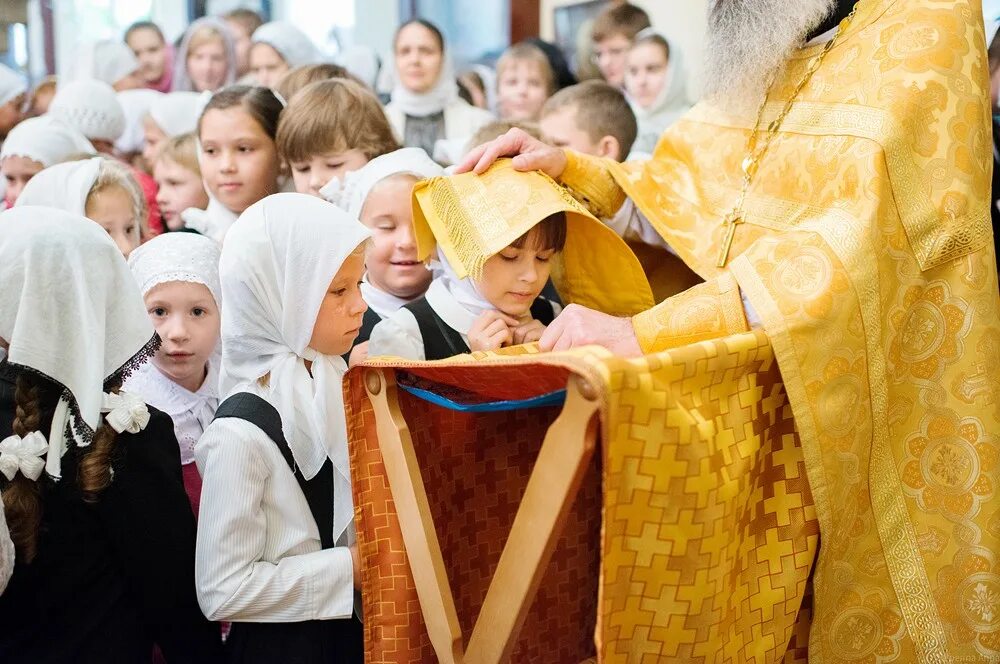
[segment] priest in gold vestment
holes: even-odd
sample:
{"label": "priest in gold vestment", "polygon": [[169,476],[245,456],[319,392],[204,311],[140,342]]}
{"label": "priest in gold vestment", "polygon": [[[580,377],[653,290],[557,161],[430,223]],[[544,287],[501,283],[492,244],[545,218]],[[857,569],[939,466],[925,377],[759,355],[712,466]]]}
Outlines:
{"label": "priest in gold vestment", "polygon": [[[1000,662],[1000,305],[989,209],[992,159],[988,74],[981,3],[977,0],[714,0],[711,5],[707,98],[666,132],[649,162],[619,164],[551,148],[515,131],[471,153],[460,169],[482,170],[499,155],[516,155],[515,167],[546,170],[601,219],[624,215],[654,231],[702,281],[629,320],[570,306],[542,337],[543,350],[599,344],[621,355],[647,354],[761,327],[772,345],[791,406],[821,535],[811,574],[810,662]],[[758,659],[721,646],[714,661]],[[696,630],[675,630],[670,638],[698,640]],[[780,648],[760,656],[768,662],[783,657]]]}

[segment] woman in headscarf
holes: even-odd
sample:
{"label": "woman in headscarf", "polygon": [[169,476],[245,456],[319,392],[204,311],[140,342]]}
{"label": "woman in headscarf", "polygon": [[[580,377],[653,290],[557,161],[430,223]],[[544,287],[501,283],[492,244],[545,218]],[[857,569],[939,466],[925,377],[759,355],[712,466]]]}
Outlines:
{"label": "woman in headscarf", "polygon": [[394,41],[394,85],[386,112],[402,144],[407,147],[420,147],[439,162],[451,163],[462,150],[468,140],[479,128],[495,119],[491,113],[473,106],[461,99],[451,61],[447,53],[443,35],[437,27],[421,18],[403,24],[397,31]]}
{"label": "woman in headscarf", "polygon": [[222,656],[218,631],[199,611],[194,591],[195,524],[177,468],[179,457],[170,419],[118,387],[159,346],[131,274],[114,243],[92,221],[47,207],[20,207],[0,215],[0,347],[7,350],[0,371],[0,488],[17,555],[13,576],[0,601],[0,662],[148,662],[155,643],[168,661],[215,662]]}

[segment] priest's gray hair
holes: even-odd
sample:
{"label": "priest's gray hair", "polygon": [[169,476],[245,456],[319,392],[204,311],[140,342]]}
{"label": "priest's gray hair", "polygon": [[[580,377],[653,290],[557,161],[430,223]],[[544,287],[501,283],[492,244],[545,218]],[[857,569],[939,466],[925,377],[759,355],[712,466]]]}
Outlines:
{"label": "priest's gray hair", "polygon": [[769,82],[783,67],[791,54],[805,43],[807,35],[834,10],[835,0],[711,0],[706,40],[705,97],[711,102],[733,112],[745,114],[753,112],[762,100]]}

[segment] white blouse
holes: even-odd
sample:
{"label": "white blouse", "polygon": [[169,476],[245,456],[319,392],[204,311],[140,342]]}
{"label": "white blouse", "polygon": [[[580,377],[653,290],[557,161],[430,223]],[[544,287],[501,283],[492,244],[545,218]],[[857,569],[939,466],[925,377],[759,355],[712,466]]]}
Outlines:
{"label": "white blouse", "polygon": [[141,397],[148,404],[168,414],[172,419],[183,466],[195,462],[195,444],[212,421],[219,404],[218,387],[218,368],[219,358],[216,354],[209,360],[206,378],[197,392],[192,392],[172,381],[149,361],[126,381],[124,389]]}
{"label": "white blouse", "polygon": [[[411,311],[404,307],[384,319],[375,326],[370,336],[368,352],[369,358],[381,355],[389,355],[422,362],[425,358],[424,344],[417,320]],[[476,319],[474,315],[461,306],[451,295],[441,280],[436,279],[431,284],[425,296],[429,305],[442,319],[448,326],[460,333],[463,342],[468,346],[468,333]]]}
{"label": "white blouse", "polygon": [[213,621],[256,622],[293,622],[351,617],[354,605],[353,562],[346,544],[353,540],[353,529],[347,529],[334,548],[322,550],[319,532],[301,488],[275,443],[258,427],[241,419],[225,418],[211,423],[194,450],[203,481],[197,537],[195,569],[198,599],[205,616]]}

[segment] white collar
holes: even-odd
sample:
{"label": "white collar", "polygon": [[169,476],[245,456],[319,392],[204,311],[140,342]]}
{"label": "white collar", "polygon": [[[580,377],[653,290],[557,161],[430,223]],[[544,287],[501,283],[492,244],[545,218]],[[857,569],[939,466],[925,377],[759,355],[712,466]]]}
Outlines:
{"label": "white collar", "polygon": [[444,279],[434,279],[426,294],[427,302],[448,326],[457,331],[464,336],[468,335],[469,331],[479,315],[462,306],[449,290]]}
{"label": "white collar", "polygon": [[372,284],[367,273],[366,273],[363,278],[360,286],[363,298],[368,306],[381,318],[385,318],[396,312],[402,307],[416,298],[407,299],[401,298],[385,291]]}

